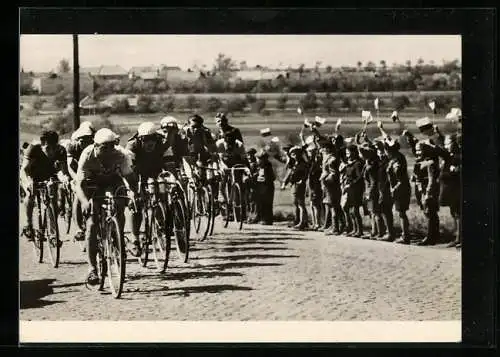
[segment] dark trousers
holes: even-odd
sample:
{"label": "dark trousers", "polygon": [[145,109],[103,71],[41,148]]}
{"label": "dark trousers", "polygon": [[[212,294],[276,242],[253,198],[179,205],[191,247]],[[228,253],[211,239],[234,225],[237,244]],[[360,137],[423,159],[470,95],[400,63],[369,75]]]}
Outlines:
{"label": "dark trousers", "polygon": [[438,210],[434,207],[430,206],[432,207],[427,207],[425,210],[425,214],[428,220],[427,229],[427,239],[432,243],[436,243],[439,239],[440,232],[439,231],[440,227],[440,223],[438,214]]}
{"label": "dark trousers", "polygon": [[256,220],[263,221],[267,224],[273,224],[273,212],[274,194],[275,188],[273,183],[256,182],[256,205],[257,211]]}

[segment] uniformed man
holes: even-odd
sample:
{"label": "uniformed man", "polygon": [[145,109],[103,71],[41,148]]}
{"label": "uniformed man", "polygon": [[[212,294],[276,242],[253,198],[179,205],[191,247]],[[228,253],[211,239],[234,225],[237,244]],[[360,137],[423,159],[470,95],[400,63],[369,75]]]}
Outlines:
{"label": "uniformed man", "polygon": [[260,224],[269,225],[273,225],[273,213],[274,191],[275,191],[274,184],[276,177],[273,167],[266,152],[262,150],[256,155],[257,161],[256,184],[257,220]]}
{"label": "uniformed man", "polygon": [[439,218],[438,214],[439,206],[438,198],[439,194],[439,165],[435,146],[427,141],[418,141],[415,147],[415,151],[417,156],[417,160],[414,167],[414,171],[412,179],[415,183],[415,190],[417,201],[428,220],[427,231],[427,236],[418,245],[431,245],[437,243],[439,239]]}
{"label": "uniformed man", "polygon": [[357,146],[353,144],[349,144],[345,149],[346,160],[340,168],[340,172],[343,173],[341,185],[342,191],[341,205],[345,213],[350,219],[352,223],[352,231],[348,232],[348,235],[359,238],[363,237],[363,227],[360,209],[362,205],[364,186],[362,172],[363,165],[359,158]]}

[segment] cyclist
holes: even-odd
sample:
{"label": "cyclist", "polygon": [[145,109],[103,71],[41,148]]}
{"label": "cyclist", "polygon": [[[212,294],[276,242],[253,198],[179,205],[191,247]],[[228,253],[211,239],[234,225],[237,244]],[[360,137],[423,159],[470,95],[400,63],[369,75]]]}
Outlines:
{"label": "cyclist", "polygon": [[177,119],[171,116],[167,116],[162,119],[160,123],[161,130],[158,132],[162,135],[166,150],[163,157],[165,163],[167,167],[171,164],[175,165],[175,168],[180,168],[181,164],[182,157],[186,155],[187,149],[187,142],[182,136],[180,132]]}
{"label": "cyclist", "polygon": [[[41,134],[39,143],[34,142],[27,147],[24,151],[24,156],[21,168],[20,175],[21,185],[26,195],[24,202],[25,207],[27,224],[23,228],[22,233],[29,241],[33,240],[34,231],[32,223],[34,203],[34,188],[36,183],[42,182],[51,178],[57,176],[60,181],[64,182],[69,179],[67,171],[66,158],[66,151],[59,143],[59,137],[56,131],[46,130]],[[57,196],[61,198],[61,187],[59,187]],[[61,202],[54,203],[60,210]]]}
{"label": "cyclist", "polygon": [[240,142],[244,143],[242,135],[239,129],[230,125],[229,126],[228,119],[225,113],[220,112],[216,114],[215,119],[216,124],[219,130],[219,131],[217,135],[217,139],[221,139],[227,134],[234,137],[235,139],[240,141]]}
{"label": "cyclist", "polygon": [[[92,144],[94,133],[89,125],[81,125],[72,135],[72,139],[66,148],[67,152],[67,161],[68,171],[72,180],[71,182],[72,188],[74,191],[74,185],[76,178],[78,166],[78,162],[84,149],[88,146]],[[75,212],[78,229],[75,235],[75,240],[80,241],[85,240],[84,229],[84,225],[80,201],[75,197],[73,204],[73,212]]]}
{"label": "cyclist", "polygon": [[200,158],[201,161],[206,163],[212,156],[212,154],[216,152],[216,145],[210,129],[203,125],[204,119],[196,114],[190,117],[188,125],[183,128],[187,142],[188,155]]}
{"label": "cyclist", "polygon": [[[90,200],[93,195],[103,195],[105,191],[109,189],[113,192],[124,184],[122,177],[129,183],[132,191],[128,192],[132,198],[135,190],[137,181],[131,166],[129,160],[124,153],[116,149],[115,143],[117,135],[107,128],[104,128],[97,131],[94,137],[94,143],[86,147],[81,154],[78,164],[75,187],[75,192],[81,203],[82,209],[86,218],[86,229],[85,233],[87,242],[87,255],[89,267],[89,273],[87,277],[87,281],[90,285],[94,285],[98,284],[99,280],[96,267],[97,243],[94,212],[90,213]],[[125,204],[121,200],[117,200],[117,218],[120,226],[120,230],[123,234],[124,220],[125,222],[124,213]]]}
{"label": "cyclist", "polygon": [[[241,141],[237,140],[230,132],[223,133],[223,137],[216,142],[218,157],[219,155],[219,168],[231,168],[236,165],[243,165],[248,168],[248,159],[247,161],[244,145]],[[225,197],[225,188],[228,183],[229,177],[229,172],[222,172],[222,179],[219,186],[219,202],[226,202],[228,197]]]}
{"label": "cyclist", "polygon": [[[126,149],[132,153],[132,166],[135,172],[141,179],[141,187],[139,187],[140,192],[146,183],[148,178],[152,178],[156,179],[161,172],[163,167],[163,157],[167,147],[167,143],[163,139],[162,135],[158,133],[153,122],[144,122],[139,126],[135,135],[127,142]],[[133,213],[131,218],[132,224],[132,233],[134,238],[133,245],[130,250],[134,256],[141,256],[141,247],[139,233],[142,221],[142,211],[140,206],[137,211]],[[138,201],[138,206],[142,203]]]}

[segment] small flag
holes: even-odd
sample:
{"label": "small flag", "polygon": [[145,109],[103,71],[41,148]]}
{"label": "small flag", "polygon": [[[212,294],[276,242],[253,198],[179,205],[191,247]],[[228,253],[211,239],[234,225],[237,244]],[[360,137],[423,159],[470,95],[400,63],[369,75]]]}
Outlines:
{"label": "small flag", "polygon": [[307,118],[305,118],[304,121],[304,126],[306,127],[310,127],[311,125],[311,124]]}
{"label": "small flag", "polygon": [[303,110],[299,107],[297,109],[297,113],[301,115],[303,114]]}
{"label": "small flag", "polygon": [[391,115],[391,118],[393,122],[399,121],[399,116],[397,111],[393,111]]}
{"label": "small flag", "polygon": [[270,136],[271,136],[271,132],[270,128],[264,128],[266,129],[261,129],[260,132],[261,136],[265,137]]}
{"label": "small flag", "polygon": [[310,144],[314,143],[314,138],[311,134],[311,136],[309,136],[305,139],[305,143],[308,144]]}
{"label": "small flag", "polygon": [[451,113],[453,114],[458,118],[462,116],[462,112],[460,108],[452,108],[450,112]]}
{"label": "small flag", "polygon": [[373,118],[370,111],[367,111],[363,110],[362,113],[362,118],[367,121],[369,122],[373,120]]}
{"label": "small flag", "polygon": [[277,143],[281,140],[276,136],[272,138],[271,141],[271,142],[276,143]]}
{"label": "small flag", "polygon": [[374,106],[376,110],[379,110],[379,98],[377,97],[374,101]]}
{"label": "small flag", "polygon": [[322,118],[318,116],[315,117],[315,124],[316,122],[317,126],[321,126],[321,125],[325,124],[326,120],[326,118]]}
{"label": "small flag", "polygon": [[428,103],[428,104],[430,108],[433,112],[435,114],[437,114],[436,108],[435,101],[432,101]]}
{"label": "small flag", "polygon": [[337,127],[340,126],[342,122],[342,118],[339,118],[337,121],[336,127],[337,125]]}

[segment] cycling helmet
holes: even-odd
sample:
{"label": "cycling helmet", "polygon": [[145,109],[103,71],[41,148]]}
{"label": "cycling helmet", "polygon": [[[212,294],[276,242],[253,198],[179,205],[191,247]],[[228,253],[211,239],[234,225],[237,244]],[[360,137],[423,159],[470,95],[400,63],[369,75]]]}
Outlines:
{"label": "cycling helmet", "polygon": [[77,140],[80,138],[87,136],[93,136],[94,134],[89,126],[81,126],[72,134],[71,139],[73,140]]}
{"label": "cycling helmet", "polygon": [[91,130],[92,134],[95,134],[96,131],[93,124],[89,121],[85,121],[81,123],[79,128],[87,128]]}
{"label": "cycling helmet", "polygon": [[172,116],[166,116],[161,119],[160,124],[161,128],[163,128],[169,126],[173,126],[173,125],[177,126],[178,124],[178,122],[176,118]]}
{"label": "cycling helmet", "polygon": [[141,124],[140,124],[137,130],[137,136],[140,137],[149,136],[155,134],[156,132],[155,124],[152,122],[145,122]]}
{"label": "cycling helmet", "polygon": [[118,137],[113,131],[107,128],[102,128],[97,131],[94,138],[94,142],[99,145],[101,144],[115,142]]}

